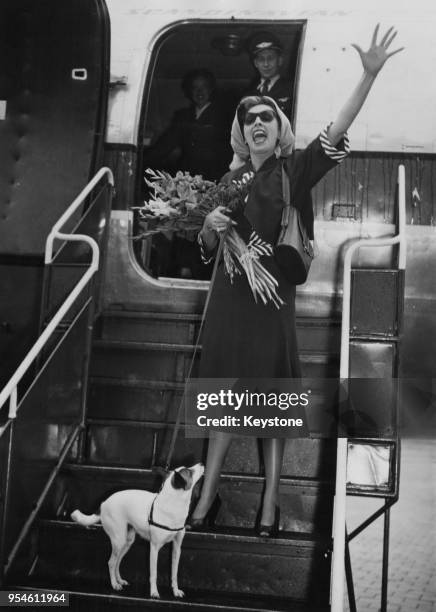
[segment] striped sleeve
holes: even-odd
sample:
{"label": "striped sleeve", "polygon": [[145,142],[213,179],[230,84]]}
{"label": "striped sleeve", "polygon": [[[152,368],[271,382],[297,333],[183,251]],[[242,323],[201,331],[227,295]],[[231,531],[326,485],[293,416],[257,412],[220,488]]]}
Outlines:
{"label": "striped sleeve", "polygon": [[200,234],[200,232],[197,236],[197,241],[200,247],[200,251],[201,259],[204,264],[210,264],[213,260],[215,256],[216,250],[215,248],[211,253],[207,250],[205,245]]}
{"label": "striped sleeve", "polygon": [[251,233],[248,244],[248,247],[254,251],[257,255],[262,256],[262,255],[269,256],[273,255],[273,248],[271,244],[267,242],[262,240],[257,233],[253,230]]}
{"label": "striped sleeve", "polygon": [[339,163],[349,154],[350,150],[349,140],[346,132],[342,139],[337,146],[332,145],[328,136],[328,125],[320,134],[319,138],[324,151],[327,156],[333,160]]}

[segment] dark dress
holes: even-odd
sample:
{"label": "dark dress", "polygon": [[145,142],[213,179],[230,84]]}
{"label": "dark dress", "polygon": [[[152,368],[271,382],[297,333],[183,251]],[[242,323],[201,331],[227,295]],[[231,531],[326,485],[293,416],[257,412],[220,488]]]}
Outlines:
{"label": "dark dress", "polygon": [[[287,282],[273,256],[261,256],[261,262],[279,281],[278,293],[286,304],[278,309],[271,303],[255,303],[245,274],[235,275],[232,283],[220,262],[212,292],[204,328],[199,376],[203,378],[297,378],[301,376],[297,345],[295,315],[295,287]],[[250,233],[254,230],[262,240],[274,245],[279,233],[283,206],[282,183],[282,163],[290,179],[291,202],[299,209],[310,236],[313,237],[313,212],[310,190],[317,182],[346,155],[348,144],[345,138],[335,149],[324,132],[304,150],[284,159],[268,158],[255,174],[244,213],[245,219],[236,228],[247,243]],[[225,175],[223,181],[239,180],[245,172],[254,171],[250,162],[241,168]]]}

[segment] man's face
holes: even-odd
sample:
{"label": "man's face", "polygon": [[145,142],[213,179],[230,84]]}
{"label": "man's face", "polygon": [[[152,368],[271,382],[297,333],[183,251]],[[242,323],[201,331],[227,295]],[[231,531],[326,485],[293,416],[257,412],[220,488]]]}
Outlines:
{"label": "man's face", "polygon": [[280,69],[283,61],[282,57],[276,50],[270,49],[266,49],[256,54],[254,60],[254,64],[259,73],[262,78],[266,79],[266,78],[270,79],[280,74]]}

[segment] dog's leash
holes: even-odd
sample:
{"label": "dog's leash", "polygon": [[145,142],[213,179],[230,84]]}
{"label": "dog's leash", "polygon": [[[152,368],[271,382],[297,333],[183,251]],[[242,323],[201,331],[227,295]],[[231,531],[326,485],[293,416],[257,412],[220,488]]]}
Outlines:
{"label": "dog's leash", "polygon": [[169,470],[176,443],[177,437],[180,427],[182,414],[182,410],[184,403],[187,386],[190,381],[195,358],[198,350],[200,339],[204,324],[207,311],[209,304],[212,291],[215,280],[218,267],[224,245],[225,238],[228,230],[227,230],[220,235],[220,240],[217,251],[208,291],[206,298],[196,342],[185,383],[180,403],[178,408],[177,415],[168,451],[165,465],[165,469]]}
{"label": "dog's leash", "polygon": [[149,515],[148,520],[149,525],[152,525],[168,531],[171,531],[176,532],[185,529],[185,525],[179,528],[172,528],[165,525],[163,525],[154,521],[153,516],[154,505],[159,493],[157,493],[152,503]]}

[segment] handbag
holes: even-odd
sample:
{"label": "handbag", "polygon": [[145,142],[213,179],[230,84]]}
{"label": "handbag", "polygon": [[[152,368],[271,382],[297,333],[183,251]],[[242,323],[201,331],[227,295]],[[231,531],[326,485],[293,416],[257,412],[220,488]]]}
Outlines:
{"label": "handbag", "polygon": [[295,285],[303,284],[306,280],[314,255],[312,244],[301,218],[299,210],[292,205],[290,201],[290,192],[289,179],[283,165],[282,166],[282,182],[283,198],[285,205],[283,209],[280,234],[275,249],[275,258],[285,277],[289,282]]}

